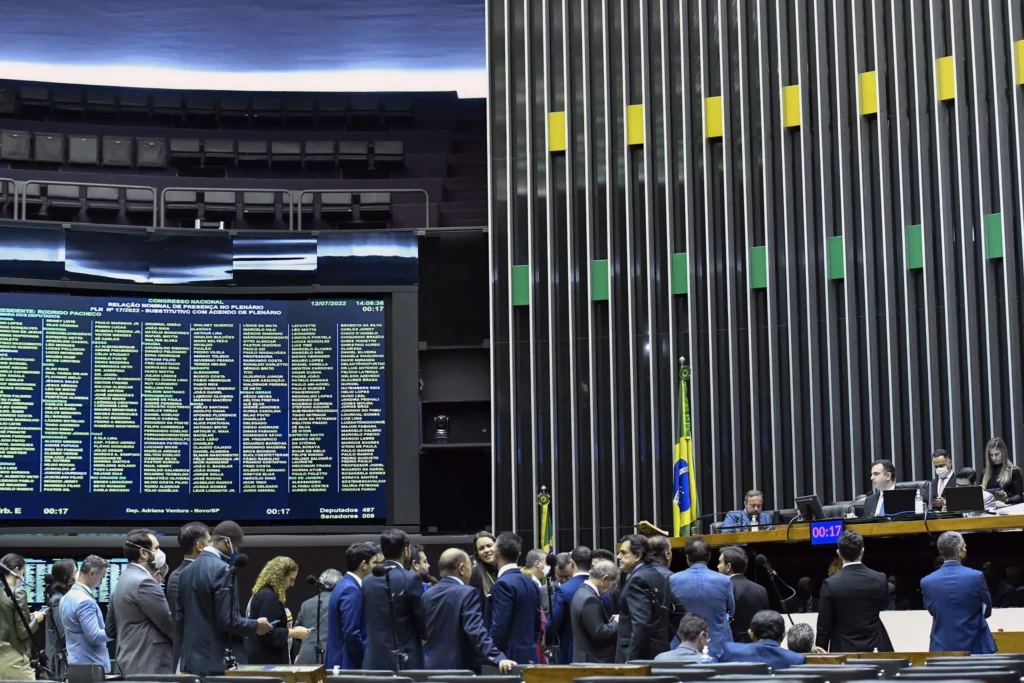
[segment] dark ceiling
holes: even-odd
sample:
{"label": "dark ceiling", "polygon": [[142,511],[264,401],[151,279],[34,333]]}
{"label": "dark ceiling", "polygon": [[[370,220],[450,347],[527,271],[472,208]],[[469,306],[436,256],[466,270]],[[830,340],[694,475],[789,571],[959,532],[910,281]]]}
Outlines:
{"label": "dark ceiling", "polygon": [[[20,3],[0,20],[0,78],[38,78],[40,64],[55,76],[39,80],[73,80],[87,82],[125,81],[122,85],[146,85],[134,81],[198,71],[199,87],[233,87],[206,84],[219,74],[274,73],[272,89],[375,90],[401,90],[403,85],[420,83],[422,89],[459,90],[463,96],[480,96],[485,78],[484,0],[174,0],[42,0]],[[349,79],[348,74],[372,69],[371,87],[363,87],[367,79]],[[300,78],[302,72],[321,72],[322,87],[314,87],[318,78]],[[235,85],[245,89],[247,81],[235,78]],[[183,88],[174,77],[174,83],[151,83]],[[28,70],[27,64],[33,64],[30,75],[11,72]]]}

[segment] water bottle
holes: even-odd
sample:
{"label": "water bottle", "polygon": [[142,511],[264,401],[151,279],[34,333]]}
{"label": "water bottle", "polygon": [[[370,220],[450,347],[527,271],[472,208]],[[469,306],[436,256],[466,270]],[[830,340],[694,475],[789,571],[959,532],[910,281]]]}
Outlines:
{"label": "water bottle", "polygon": [[922,496],[920,488],[916,489],[915,504],[915,513],[919,514],[923,514],[924,510]]}

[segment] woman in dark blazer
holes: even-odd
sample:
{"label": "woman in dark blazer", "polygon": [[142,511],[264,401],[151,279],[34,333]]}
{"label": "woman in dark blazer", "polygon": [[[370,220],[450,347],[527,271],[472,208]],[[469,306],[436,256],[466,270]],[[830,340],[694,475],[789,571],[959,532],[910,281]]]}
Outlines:
{"label": "woman in dark blazer", "polygon": [[285,605],[287,589],[293,586],[298,572],[298,565],[291,558],[280,556],[270,560],[260,573],[253,588],[253,596],[247,608],[247,617],[254,619],[265,618],[274,625],[274,629],[263,635],[246,636],[245,645],[249,664],[289,664],[289,639],[305,639],[311,632],[303,626],[290,627],[288,614]]}
{"label": "woman in dark blazer", "polygon": [[64,680],[67,676],[67,659],[65,633],[61,620],[59,607],[61,599],[70,589],[77,579],[78,571],[77,565],[74,560],[62,559],[54,563],[50,573],[46,578],[49,590],[48,609],[45,619],[45,652],[55,680]]}

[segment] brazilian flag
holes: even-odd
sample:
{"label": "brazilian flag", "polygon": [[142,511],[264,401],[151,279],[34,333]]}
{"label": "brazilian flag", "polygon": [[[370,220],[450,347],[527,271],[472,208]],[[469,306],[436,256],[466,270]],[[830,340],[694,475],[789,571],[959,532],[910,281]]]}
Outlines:
{"label": "brazilian flag", "polygon": [[673,462],[675,490],[673,504],[674,533],[676,537],[688,536],[697,531],[696,525],[699,515],[697,479],[692,439],[689,388],[691,375],[689,366],[682,366],[680,370],[679,387],[679,411]]}
{"label": "brazilian flag", "polygon": [[539,537],[540,541],[539,548],[550,554],[553,549],[552,513],[551,508],[552,498],[546,487],[542,486],[537,498],[537,502],[539,509],[540,530]]}

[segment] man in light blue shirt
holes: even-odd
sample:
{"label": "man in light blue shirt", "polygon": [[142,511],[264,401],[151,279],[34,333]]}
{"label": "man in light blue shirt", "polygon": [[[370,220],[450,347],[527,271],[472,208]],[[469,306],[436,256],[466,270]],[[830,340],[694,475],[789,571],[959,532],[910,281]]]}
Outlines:
{"label": "man in light blue shirt", "polygon": [[90,555],[82,562],[77,581],[60,602],[60,615],[65,631],[66,638],[67,660],[69,664],[101,664],[105,672],[110,673],[110,660],[107,644],[110,640],[105,632],[104,618],[93,593],[100,586],[107,572],[107,562],[98,556]]}
{"label": "man in light blue shirt", "polygon": [[685,662],[698,664],[707,663],[716,663],[718,659],[703,653],[708,643],[708,623],[701,615],[687,612],[681,620],[677,635],[679,640],[679,645],[675,648],[657,655],[655,661]]}

